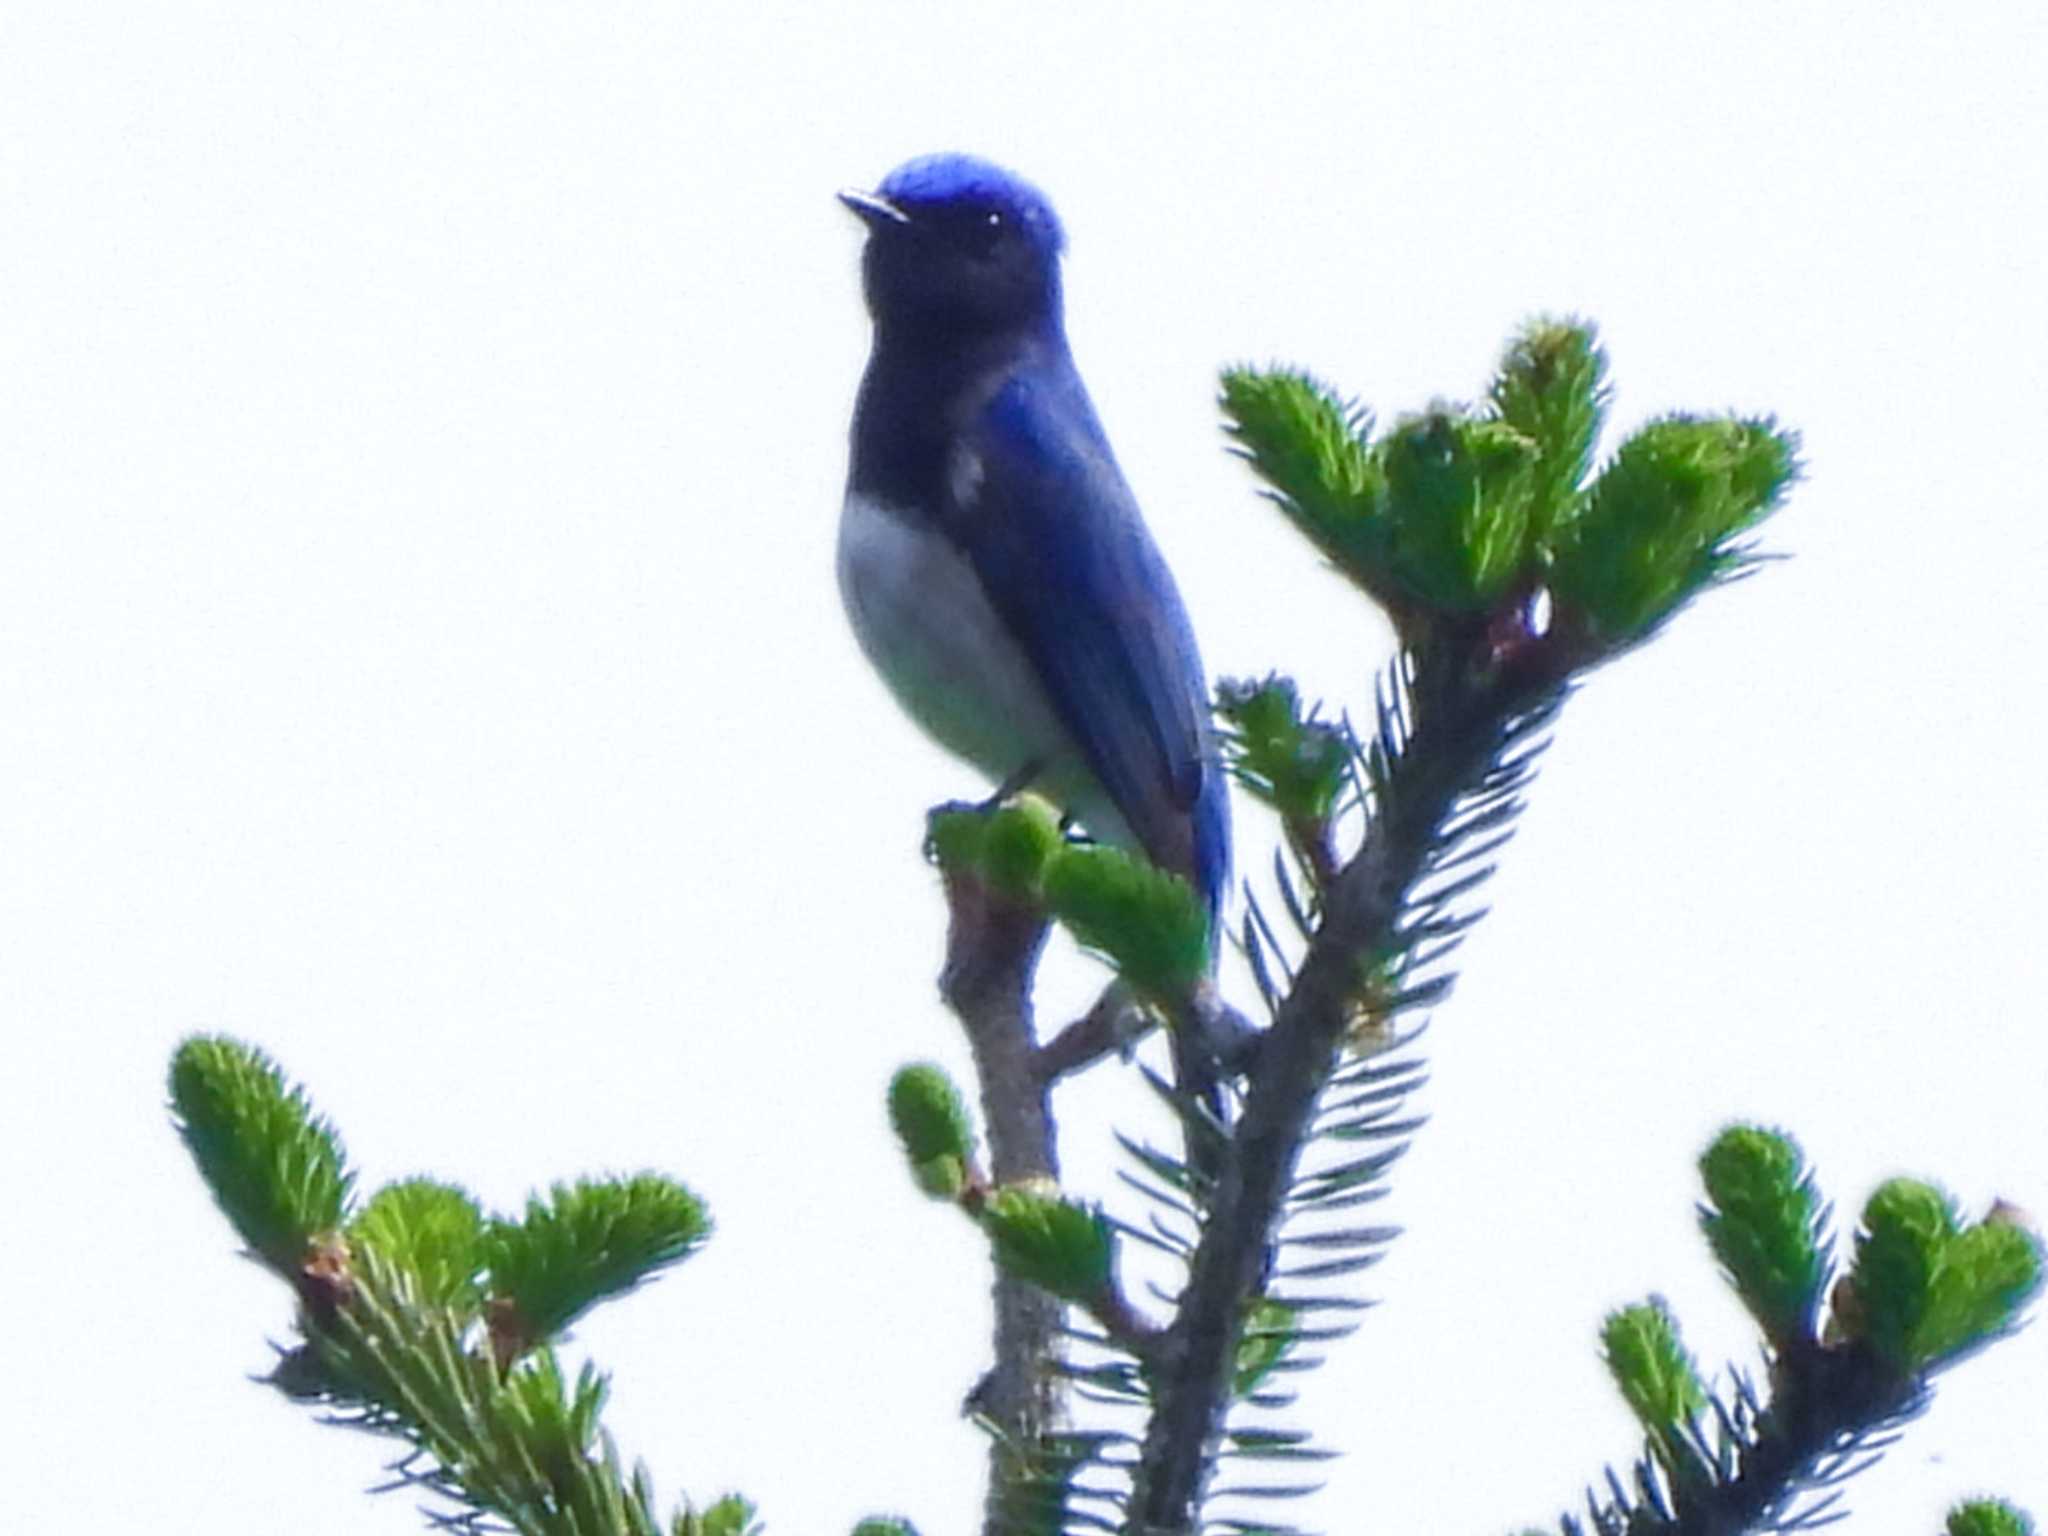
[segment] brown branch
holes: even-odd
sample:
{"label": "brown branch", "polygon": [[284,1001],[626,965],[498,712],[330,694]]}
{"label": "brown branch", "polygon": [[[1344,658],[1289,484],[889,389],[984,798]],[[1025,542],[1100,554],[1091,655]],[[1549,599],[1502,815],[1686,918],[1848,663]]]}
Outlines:
{"label": "brown branch", "polygon": [[1125,984],[1118,980],[1108,985],[1087,1014],[1064,1027],[1035,1053],[1035,1070],[1047,1086],[1069,1074],[1080,1071],[1111,1054],[1125,1050],[1157,1024],[1156,1018],[1140,1004]]}
{"label": "brown branch", "polygon": [[1137,1311],[1120,1288],[1113,1286],[1104,1293],[1087,1301],[1087,1310],[1117,1346],[1142,1361],[1150,1362],[1166,1334],[1161,1326]]}
{"label": "brown branch", "polygon": [[[943,875],[950,916],[946,959],[939,991],[964,1027],[975,1064],[993,1181],[999,1186],[1024,1181],[1056,1181],[1058,1172],[1047,1081],[1039,1072],[1030,998],[1032,978],[1048,931],[1043,914],[993,891],[971,874],[949,870]],[[998,1432],[990,1453],[990,1536],[1010,1485],[1031,1474],[1030,1450],[1063,1421],[1064,1387],[1058,1372],[1062,1309],[1058,1300],[997,1268],[994,1283],[994,1363],[969,1402]]]}

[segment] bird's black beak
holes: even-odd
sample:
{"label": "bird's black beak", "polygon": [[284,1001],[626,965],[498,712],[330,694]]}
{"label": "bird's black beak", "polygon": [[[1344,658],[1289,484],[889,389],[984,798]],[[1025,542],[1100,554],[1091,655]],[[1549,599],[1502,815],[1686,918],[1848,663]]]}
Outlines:
{"label": "bird's black beak", "polygon": [[910,221],[908,215],[895,204],[873,193],[856,189],[844,189],[837,193],[838,199],[866,224],[872,231],[888,225],[907,225]]}

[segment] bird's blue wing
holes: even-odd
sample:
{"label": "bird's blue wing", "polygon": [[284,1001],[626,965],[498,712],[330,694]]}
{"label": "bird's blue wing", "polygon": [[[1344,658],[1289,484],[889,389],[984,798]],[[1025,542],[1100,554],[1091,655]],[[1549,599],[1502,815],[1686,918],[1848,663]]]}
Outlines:
{"label": "bird's blue wing", "polygon": [[948,530],[970,560],[988,596],[1043,681],[1047,695],[1098,779],[1154,862],[1190,877],[1214,910],[1228,878],[1230,854],[1226,792],[1209,722],[1206,680],[1185,611],[1070,362],[1013,371],[961,426],[948,492]]}

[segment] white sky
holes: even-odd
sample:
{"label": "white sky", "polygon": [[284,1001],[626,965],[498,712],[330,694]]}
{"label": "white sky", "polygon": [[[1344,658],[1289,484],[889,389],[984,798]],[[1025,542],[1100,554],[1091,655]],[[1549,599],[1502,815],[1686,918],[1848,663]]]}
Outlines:
{"label": "white sky", "polygon": [[[270,1048],[342,1125],[368,1182],[431,1169],[506,1205],[553,1177],[655,1165],[700,1189],[722,1225],[704,1256],[579,1330],[615,1378],[614,1430],[671,1496],[745,1489],[779,1532],[844,1532],[861,1513],[900,1508],[934,1536],[973,1528],[981,1445],[954,1413],[982,1362],[985,1272],[965,1224],[916,1200],[883,1127],[881,1088],[903,1060],[963,1057],[933,993],[942,908],[916,846],[925,805],[979,787],[901,721],[852,648],[830,575],[848,412],[867,341],[854,278],[858,231],[830,195],[937,147],[992,154],[1046,186],[1071,228],[1070,321],[1078,356],[1219,674],[1290,668],[1336,705],[1362,710],[1386,632],[1257,502],[1215,431],[1214,371],[1247,357],[1305,364],[1391,413],[1478,390],[1508,330],[1538,309],[1591,314],[1611,342],[1622,425],[1669,408],[1772,410],[1805,432],[1810,472],[1767,542],[1797,558],[1707,603],[1572,704],[1453,1001],[1432,1024],[1428,1127],[1387,1207],[1410,1231],[1366,1282],[1384,1304],[1309,1391],[1300,1418],[1350,1454],[1295,1517],[1335,1531],[1497,1531],[1545,1522],[1636,1443],[1592,1342],[1604,1309],[1658,1289],[1705,1361],[1753,1360],[1751,1337],[1692,1231],[1692,1157],[1733,1116],[1793,1127],[1848,1215],[1891,1172],[1938,1175],[1975,1211],[1997,1194],[2048,1208],[2041,1004],[2048,845],[2035,770],[2048,716],[2038,672],[2048,551],[2038,487],[2048,341],[2048,12],[2020,3],[1968,6],[564,6],[42,5],[11,13],[0,60],[0,1004],[11,1048],[0,1121],[12,1198],[10,1527],[351,1536],[422,1529],[409,1495],[366,1498],[385,1447],[333,1432],[247,1381],[289,1319],[283,1291],[240,1261],[166,1125],[160,1073],[182,1032],[222,1028]],[[1885,1467],[1851,1488],[1863,1532],[1927,1536],[1956,1496],[2001,1490],[2048,1516],[2048,1333],[2038,1328],[1957,1372]],[[1066,1098],[1075,1192],[1111,1191],[1104,1124],[1129,1084],[1100,1079]],[[1056,1014],[1095,979],[1066,955],[1046,981]],[[1248,869],[1271,839],[1240,805]]]}

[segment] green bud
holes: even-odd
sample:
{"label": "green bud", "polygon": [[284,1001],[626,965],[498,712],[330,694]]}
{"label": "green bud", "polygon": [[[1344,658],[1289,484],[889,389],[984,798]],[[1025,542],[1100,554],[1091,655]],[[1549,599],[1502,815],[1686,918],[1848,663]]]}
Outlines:
{"label": "green bud", "polygon": [[2022,1510],[2002,1500],[1982,1499],[1964,1502],[1950,1512],[1946,1522],[1946,1536],[2033,1536],[2034,1523]]}
{"label": "green bud", "polygon": [[959,1090],[942,1068],[927,1062],[901,1068],[892,1079],[887,1096],[890,1120],[920,1189],[934,1198],[954,1200],[967,1185],[967,1169],[972,1160],[973,1130]]}
{"label": "green bud", "polygon": [[1925,1369],[2009,1327],[2042,1283],[2042,1240],[2001,1205],[1984,1221],[1964,1228],[1950,1200],[1929,1183],[1896,1178],[1879,1187],[1865,1207],[1851,1283],[1857,1303],[1854,1328],[1895,1370],[1911,1374]]}
{"label": "green bud", "polygon": [[1620,1392],[1668,1466],[1681,1441],[1677,1436],[1704,1408],[1708,1399],[1693,1362],[1683,1345],[1676,1322],[1660,1298],[1624,1308],[1609,1315],[1602,1328],[1603,1355]]}
{"label": "green bud", "polygon": [[675,1536],[750,1536],[761,1528],[756,1519],[756,1508],[753,1503],[737,1494],[728,1494],[716,1500],[701,1511],[689,1508],[675,1520]]}
{"label": "green bud", "polygon": [[1746,1306],[1775,1347],[1811,1339],[1827,1264],[1816,1242],[1818,1201],[1800,1151],[1791,1137],[1755,1126],[1733,1126],[1724,1131],[1701,1157],[1699,1166],[1710,1204],[1700,1210],[1701,1225],[1711,1247]]}
{"label": "green bud", "polygon": [[629,1177],[554,1185],[546,1199],[530,1198],[522,1221],[495,1220],[487,1227],[482,1248],[493,1299],[501,1304],[493,1318],[510,1353],[555,1336],[595,1303],[640,1284],[657,1271],[686,1259],[710,1234],[710,1220],[703,1203],[680,1184],[652,1173]]}
{"label": "green bud", "polygon": [[913,1181],[919,1190],[930,1198],[951,1203],[957,1201],[970,1185],[967,1167],[959,1158],[949,1155],[911,1163],[910,1170]]}
{"label": "green bud", "polygon": [[1730,542],[1771,512],[1796,473],[1797,437],[1764,420],[1674,416],[1643,427],[1628,440],[1592,487],[1578,516],[1557,532],[1549,588],[1596,642],[1617,650],[1645,637],[1701,588],[1740,569],[1744,562]]}
{"label": "green bud", "polygon": [[1271,497],[1293,524],[1343,573],[1384,604],[1389,601],[1389,530],[1383,518],[1384,478],[1369,444],[1370,414],[1345,403],[1308,374],[1286,370],[1232,369],[1223,375],[1221,404],[1238,451],[1271,488]]}
{"label": "green bud", "polygon": [[1933,1363],[1967,1348],[2008,1328],[2042,1283],[2042,1247],[2040,1238],[2020,1225],[1988,1221],[1965,1229],[1945,1244],[1928,1293],[1926,1307],[1911,1337],[1911,1353],[1916,1359]]}
{"label": "green bud", "polygon": [[970,872],[995,889],[1018,899],[1035,898],[1045,865],[1065,844],[1056,810],[1039,796],[1025,794],[992,809],[980,807],[946,807],[933,812],[927,822],[927,847],[941,868]]}
{"label": "green bud", "polygon": [[1487,608],[1525,564],[1536,445],[1505,422],[1472,420],[1439,408],[1402,423],[1382,446],[1394,566],[1401,582],[1434,607],[1462,611]]}
{"label": "green bud", "polygon": [[1898,1177],[1878,1187],[1865,1206],[1850,1282],[1858,1302],[1858,1330],[1884,1360],[1901,1374],[1915,1372],[1927,1363],[1916,1347],[1917,1335],[1931,1303],[1936,1276],[1949,1243],[1960,1227],[1950,1201],[1930,1184]]}
{"label": "green bud", "polygon": [[906,1518],[898,1516],[871,1516],[860,1521],[853,1529],[852,1536],[918,1536],[917,1528]]}
{"label": "green bud", "polygon": [[1216,707],[1226,726],[1225,746],[1233,775],[1254,795],[1290,819],[1316,824],[1328,821],[1348,780],[1351,749],[1341,729],[1303,713],[1295,681],[1275,674],[1260,681],[1219,680]]}
{"label": "green bud", "polygon": [[293,1281],[318,1239],[337,1230],[343,1222],[353,1175],[345,1169],[341,1140],[330,1124],[315,1116],[302,1088],[287,1085],[280,1070],[263,1052],[226,1037],[196,1036],[183,1041],[174,1056],[168,1081],[173,1113],[180,1134],[220,1208],[252,1252],[274,1271]]}
{"label": "green bud", "polygon": [[1100,954],[1137,990],[1159,1000],[1186,996],[1208,973],[1211,940],[1208,910],[1185,879],[1158,869],[1137,855],[1102,844],[1065,847],[1046,867],[1042,891],[1048,909],[1083,946]]}
{"label": "green bud", "polygon": [[1115,1235],[1101,1212],[1068,1201],[1055,1192],[1020,1184],[996,1189],[981,1208],[980,1217],[991,1239],[998,1262],[1009,1273],[1065,1300],[1085,1302],[1105,1294],[1112,1284]]}
{"label": "green bud", "polygon": [[981,866],[985,877],[994,888],[1016,896],[1036,895],[1048,862],[1066,846],[1057,811],[1049,802],[1035,795],[1026,795],[997,809],[990,818],[981,853]]}
{"label": "green bud", "polygon": [[392,1183],[377,1191],[351,1223],[346,1234],[353,1246],[373,1250],[413,1280],[419,1300],[425,1305],[449,1307],[467,1316],[477,1310],[483,1217],[474,1199],[460,1188],[421,1178]]}
{"label": "green bud", "polygon": [[1538,462],[1532,477],[1530,503],[1532,535],[1540,541],[1574,513],[1608,401],[1607,362],[1592,326],[1580,321],[1543,318],[1530,323],[1510,344],[1489,394],[1496,416],[1538,447]]}
{"label": "green bud", "polygon": [[979,872],[980,857],[986,834],[987,813],[980,808],[948,806],[933,810],[928,818],[926,844],[929,855],[942,869]]}

